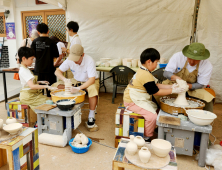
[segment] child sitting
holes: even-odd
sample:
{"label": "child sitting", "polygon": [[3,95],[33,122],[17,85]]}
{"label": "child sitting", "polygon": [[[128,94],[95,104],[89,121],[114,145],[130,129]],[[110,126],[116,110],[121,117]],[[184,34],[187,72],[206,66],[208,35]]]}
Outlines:
{"label": "child sitting", "polygon": [[[50,90],[55,90],[56,88],[48,86],[47,84],[50,84],[46,81],[43,81],[37,82],[37,77],[34,76],[32,72],[27,68],[30,66],[31,66],[35,57],[34,56],[34,52],[31,48],[27,47],[21,47],[18,51],[19,61],[21,64],[21,66],[19,70],[19,75],[22,86],[22,90],[20,92],[20,101],[22,104],[26,104],[30,106],[33,109],[37,106],[47,102],[45,101],[50,99],[42,94],[42,89],[48,88]],[[38,85],[38,83],[45,84],[47,85]]]}
{"label": "child sitting", "polygon": [[157,50],[152,48],[148,48],[141,53],[140,60],[142,65],[134,75],[124,92],[124,99],[123,97],[125,107],[129,110],[135,113],[142,115],[145,119],[144,135],[144,139],[147,140],[151,137],[153,136],[153,134],[156,124],[157,112],[156,114],[157,106],[152,100],[152,95],[158,95],[162,96],[167,95],[174,93],[180,93],[186,90],[179,88],[176,84],[172,85],[170,85],[156,84],[156,78],[150,73],[155,69],[160,58],[160,54]]}

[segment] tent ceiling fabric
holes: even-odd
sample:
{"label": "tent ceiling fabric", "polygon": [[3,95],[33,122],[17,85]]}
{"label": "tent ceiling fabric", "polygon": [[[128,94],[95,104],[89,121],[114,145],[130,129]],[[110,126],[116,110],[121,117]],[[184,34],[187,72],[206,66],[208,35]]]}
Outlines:
{"label": "tent ceiling fabric", "polygon": [[[77,21],[80,26],[79,35],[86,53],[93,57],[96,62],[101,58],[136,58],[138,59],[143,50],[150,47],[155,48],[159,51],[162,57],[168,59],[175,53],[182,50],[184,46],[189,44],[190,40],[195,2],[194,0],[148,0],[106,0],[108,1],[100,0],[95,0],[91,1],[87,0],[67,0],[67,22],[71,20]],[[106,85],[112,92],[112,84],[106,83]]]}
{"label": "tent ceiling fabric", "polygon": [[65,10],[66,8],[66,0],[40,0],[43,2],[53,5],[57,6]]}
{"label": "tent ceiling fabric", "polygon": [[198,14],[197,29],[197,38],[198,42],[203,43],[210,52],[210,56],[209,60],[212,64],[213,66],[213,70],[210,82],[210,86],[215,90],[216,94],[216,102],[222,102],[222,71],[221,67],[222,65],[222,43],[221,45],[222,39],[222,14],[221,16],[222,10],[222,1],[220,0],[201,0],[200,6]]}

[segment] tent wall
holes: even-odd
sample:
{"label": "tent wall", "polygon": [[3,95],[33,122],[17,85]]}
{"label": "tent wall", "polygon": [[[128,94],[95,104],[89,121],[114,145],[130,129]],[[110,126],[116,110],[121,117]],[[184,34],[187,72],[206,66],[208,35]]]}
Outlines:
{"label": "tent wall", "polygon": [[[157,49],[164,58],[168,59],[175,53],[182,50],[182,48],[190,43],[190,39],[192,26],[192,22],[195,3],[195,0],[148,0],[110,0],[106,1],[102,0],[94,0],[90,1],[86,0],[68,0],[67,5],[67,22],[71,20],[77,21],[80,26],[79,34],[86,53],[93,57],[96,62],[101,58],[105,57],[112,58],[137,58],[137,60],[144,49],[152,47]],[[108,87],[112,87],[111,83],[106,83]],[[110,92],[112,92],[112,88],[108,88]]]}
{"label": "tent wall", "polygon": [[222,68],[221,70],[222,64],[222,43],[221,45],[222,39],[222,14],[221,16],[222,10],[222,1],[220,0],[201,0],[200,6],[198,14],[197,29],[197,41],[203,43],[210,52],[210,54],[211,54],[209,59],[213,66],[213,70],[210,83],[211,87],[215,90],[216,94],[216,102],[222,102]]}

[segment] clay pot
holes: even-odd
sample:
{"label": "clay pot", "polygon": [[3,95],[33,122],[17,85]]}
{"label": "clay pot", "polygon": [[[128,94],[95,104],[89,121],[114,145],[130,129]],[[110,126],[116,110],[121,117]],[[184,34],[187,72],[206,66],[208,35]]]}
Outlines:
{"label": "clay pot", "polygon": [[110,65],[109,61],[108,63],[107,61],[105,64],[105,67],[109,67]]}
{"label": "clay pot", "polygon": [[77,134],[74,139],[74,142],[80,144],[81,142],[81,134]]}
{"label": "clay pot", "polygon": [[137,59],[133,59],[132,62],[132,67],[134,68],[138,66],[138,60]]}
{"label": "clay pot", "polygon": [[134,138],[134,142],[137,144],[138,148],[140,148],[144,146],[145,142],[145,141],[141,136],[137,136]]}
{"label": "clay pot", "polygon": [[131,68],[132,64],[132,62],[127,62],[127,67]]}
{"label": "clay pot", "polygon": [[6,123],[7,125],[13,123],[17,123],[17,120],[13,117],[9,117],[6,121]]}
{"label": "clay pot", "polygon": [[129,155],[135,155],[138,149],[137,145],[134,141],[134,136],[132,135],[130,135],[130,142],[128,142],[126,146],[126,150]]}
{"label": "clay pot", "polygon": [[146,163],[148,162],[151,156],[151,154],[147,147],[142,147],[140,151],[139,152],[139,157],[141,161],[141,162]]}
{"label": "clay pot", "polygon": [[2,130],[3,126],[3,119],[0,119],[0,130]]}

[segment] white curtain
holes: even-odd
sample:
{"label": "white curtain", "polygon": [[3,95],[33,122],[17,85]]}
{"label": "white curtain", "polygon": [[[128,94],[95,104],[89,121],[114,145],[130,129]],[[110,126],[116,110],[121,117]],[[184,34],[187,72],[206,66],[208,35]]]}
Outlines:
{"label": "white curtain", "polygon": [[222,102],[222,68],[221,70],[222,64],[222,21],[222,7],[222,1],[220,0],[201,0],[200,6],[198,14],[197,29],[197,41],[204,44],[211,54],[209,59],[213,66],[213,70],[210,82],[210,86],[215,90],[216,94],[216,102]]}
{"label": "white curtain", "polygon": [[[124,58],[126,57],[138,59],[143,50],[152,47],[157,49],[164,58],[168,59],[175,53],[182,50],[184,46],[189,44],[191,35],[192,23],[195,1],[193,0],[135,0],[67,0],[67,23],[71,20],[77,21],[80,27],[79,32],[81,41],[86,53],[93,57],[96,62],[101,58]],[[106,83],[109,91],[112,91],[112,84]]]}
{"label": "white curtain", "polygon": [[40,0],[42,1],[49,4],[57,6],[65,10],[66,10],[66,6],[67,8],[66,4],[66,0]]}

